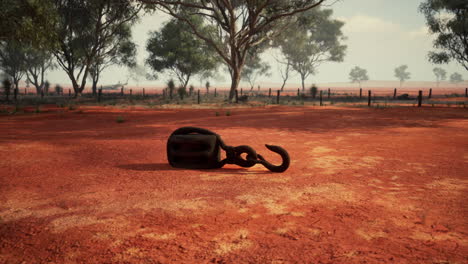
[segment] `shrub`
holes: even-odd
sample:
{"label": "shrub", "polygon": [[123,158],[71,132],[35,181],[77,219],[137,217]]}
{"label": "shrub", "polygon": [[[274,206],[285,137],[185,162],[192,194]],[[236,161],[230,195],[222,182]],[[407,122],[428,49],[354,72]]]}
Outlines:
{"label": "shrub", "polygon": [[177,90],[177,92],[181,100],[183,100],[185,95],[187,94],[186,88],[184,86],[180,86]]}
{"label": "shrub", "polygon": [[230,111],[226,111],[226,116],[231,116],[231,112]]}
{"label": "shrub", "polygon": [[312,98],[316,98],[316,96],[318,92],[318,88],[314,85],[313,84],[310,88],[310,93],[312,97]]}
{"label": "shrub", "polygon": [[219,112],[215,112],[215,116],[219,116],[220,115]]}
{"label": "shrub", "polygon": [[117,123],[121,123],[125,122],[125,120],[123,116],[118,116],[116,120]]}

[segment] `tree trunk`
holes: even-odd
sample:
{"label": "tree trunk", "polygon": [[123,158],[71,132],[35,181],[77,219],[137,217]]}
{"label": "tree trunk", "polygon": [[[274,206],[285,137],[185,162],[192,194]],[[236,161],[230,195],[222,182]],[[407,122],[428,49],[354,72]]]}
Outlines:
{"label": "tree trunk", "polygon": [[301,74],[302,87],[302,91],[306,90],[305,89],[305,75]]}
{"label": "tree trunk", "polygon": [[240,82],[240,76],[241,78],[240,69],[234,69],[231,74],[231,85],[229,97],[229,102],[233,102],[232,101],[235,96],[235,92],[237,89]]}
{"label": "tree trunk", "polygon": [[94,97],[97,93],[97,87],[98,79],[93,77],[92,84],[92,93]]}
{"label": "tree trunk", "polygon": [[188,74],[185,81],[183,85],[184,89],[185,91],[188,84],[189,80],[191,76],[191,74]]}
{"label": "tree trunk", "polygon": [[14,82],[15,86],[14,89],[19,89],[19,82],[20,80],[19,79],[15,79]]}
{"label": "tree trunk", "polygon": [[77,98],[81,92],[80,93],[80,88],[76,80],[74,79],[76,78],[71,78],[73,88],[74,92],[74,98]]}

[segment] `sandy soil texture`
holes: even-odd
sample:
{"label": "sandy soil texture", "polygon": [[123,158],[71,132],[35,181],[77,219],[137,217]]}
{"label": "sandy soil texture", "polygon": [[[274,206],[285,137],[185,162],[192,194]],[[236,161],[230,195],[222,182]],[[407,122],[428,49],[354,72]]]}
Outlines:
{"label": "sandy soil texture", "polygon": [[[381,109],[318,107],[278,107],[230,109],[231,116],[224,115],[227,110],[193,109],[123,109],[98,107],[82,107],[78,110],[0,116],[0,253],[0,263],[276,263],[468,263],[468,110],[461,108],[389,108]],[[176,128],[187,125],[208,128],[220,134],[228,145],[251,145],[268,160],[278,163],[280,157],[264,148],[265,143],[283,146],[291,155],[291,167],[284,173],[271,173],[261,166],[245,169],[231,165],[215,170],[184,170],[171,168],[166,161],[166,142],[169,135]],[[117,116],[122,116],[126,122],[116,123]]]}

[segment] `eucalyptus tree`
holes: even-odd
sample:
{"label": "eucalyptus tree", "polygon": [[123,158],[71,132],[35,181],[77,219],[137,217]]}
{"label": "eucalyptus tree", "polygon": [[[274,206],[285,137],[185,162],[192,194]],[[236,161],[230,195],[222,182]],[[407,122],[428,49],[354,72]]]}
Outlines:
{"label": "eucalyptus tree", "polygon": [[55,66],[53,61],[54,57],[51,51],[45,49],[41,49],[32,47],[28,47],[25,52],[26,70],[27,81],[35,86],[37,94],[41,94],[45,81],[45,73],[50,69],[54,68]]}
{"label": "eucalyptus tree", "polygon": [[440,80],[441,81],[442,81],[446,79],[446,73],[447,73],[444,69],[437,67],[436,66],[433,70],[433,72],[436,77],[437,87],[439,87]]}
{"label": "eucalyptus tree", "polygon": [[450,78],[450,82],[456,84],[460,83],[464,81],[462,75],[456,72],[452,73],[454,74],[451,74]]}
{"label": "eucalyptus tree", "polygon": [[252,91],[259,76],[271,76],[270,69],[270,65],[264,62],[259,58],[258,53],[257,54],[247,58],[247,59],[244,70],[243,70],[241,78],[249,83],[251,90]]}
{"label": "eucalyptus tree", "polygon": [[344,23],[338,20],[332,18],[333,12],[331,9],[325,9],[315,8],[297,15],[297,19],[289,30],[285,30],[276,42],[285,58],[290,64],[291,68],[300,75],[302,84],[302,90],[305,91],[305,80],[311,75],[315,74],[319,66],[323,63],[331,61],[338,62],[343,61],[347,46],[341,43],[346,39],[341,30]]}
{"label": "eucalyptus tree", "polygon": [[[177,19],[172,19],[167,23],[158,31],[153,31],[148,41],[146,48],[149,54],[146,63],[157,73],[168,71],[176,76],[179,81],[181,86],[186,87],[192,77],[198,74],[206,74],[217,69],[218,63],[218,59],[214,50],[203,41],[192,34],[189,25]],[[203,21],[200,17],[192,16],[191,23],[197,27],[200,32],[202,27],[206,30],[210,30],[210,27],[203,27]]]}
{"label": "eucalyptus tree", "polygon": [[439,64],[447,63],[452,60],[459,62],[468,72],[468,4],[466,0],[427,0],[420,5],[420,11],[425,15],[429,31],[436,36],[433,46],[440,51],[433,51],[429,53],[429,60],[434,63]]}
{"label": "eucalyptus tree", "polygon": [[53,51],[59,65],[63,69],[68,76],[71,82],[75,93],[75,97],[82,93],[85,87],[87,79],[91,69],[95,63],[103,63],[100,59],[106,54],[113,54],[107,52],[118,39],[120,31],[124,25],[131,25],[138,19],[138,14],[142,8],[142,4],[136,3],[132,1],[112,0],[95,0],[91,1],[81,0],[54,0],[54,4],[58,15],[58,22],[55,27],[58,37],[59,48]]}
{"label": "eucalyptus tree", "polygon": [[355,82],[359,83],[359,87],[361,88],[361,82],[369,80],[369,78],[367,74],[367,70],[364,69],[357,66],[350,71],[349,77],[350,79],[354,84]]}
{"label": "eucalyptus tree", "polygon": [[12,79],[15,88],[19,88],[19,82],[25,74],[28,66],[26,62],[26,56],[25,58],[26,50],[24,45],[17,41],[11,40],[8,41],[0,42],[0,69],[7,75]]}
{"label": "eucalyptus tree", "polygon": [[89,72],[92,83],[92,93],[95,95],[97,91],[97,86],[101,76],[101,73],[107,68],[112,65],[121,65],[129,67],[131,69],[136,67],[136,46],[132,39],[131,28],[129,24],[122,24],[117,28],[115,29],[115,33],[113,37],[109,38],[108,43],[105,47],[99,49],[91,65]]}
{"label": "eucalyptus tree", "polygon": [[[278,27],[280,21],[287,19],[294,15],[319,6],[323,3],[331,0],[306,0],[302,1],[288,0],[279,1],[275,0],[242,1],[236,0],[203,0],[185,1],[163,0],[138,0],[141,2],[147,3],[164,12],[189,25],[193,33],[198,37],[210,45],[218,54],[227,66],[231,77],[231,85],[229,99],[233,99],[235,91],[238,87],[246,60],[247,52],[256,46],[268,41],[275,34],[282,31],[284,27]],[[192,14],[198,16],[211,25],[215,26],[217,30],[200,30],[190,18]],[[183,13],[178,12],[182,9],[186,11]]]}
{"label": "eucalyptus tree", "polygon": [[410,79],[411,77],[411,76],[410,72],[407,71],[408,67],[407,65],[402,65],[396,68],[395,68],[394,72],[394,76],[399,79],[400,83],[400,87],[402,86],[403,82]]}
{"label": "eucalyptus tree", "polygon": [[0,42],[5,42],[14,41],[37,48],[55,47],[57,34],[54,29],[57,19],[56,13],[53,4],[53,0],[0,0]]}

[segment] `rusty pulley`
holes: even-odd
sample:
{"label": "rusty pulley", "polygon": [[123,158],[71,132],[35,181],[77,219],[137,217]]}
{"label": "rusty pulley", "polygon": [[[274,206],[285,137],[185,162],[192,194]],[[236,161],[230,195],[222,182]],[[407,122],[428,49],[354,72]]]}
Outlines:
{"label": "rusty pulley", "polygon": [[[206,129],[194,127],[183,127],[174,131],[170,136],[167,143],[167,155],[170,165],[177,168],[198,169],[214,169],[223,167],[226,164],[235,164],[244,167],[251,167],[257,164],[261,164],[273,172],[283,172],[288,169],[290,162],[289,154],[286,150],[279,146],[265,145],[268,149],[278,154],[282,157],[282,164],[277,166],[266,161],[262,155],[256,153],[254,149],[249,146],[245,145],[234,147],[226,145],[218,134]],[[221,149],[226,151],[226,159],[220,160]],[[247,154],[245,159],[240,155]]]}

